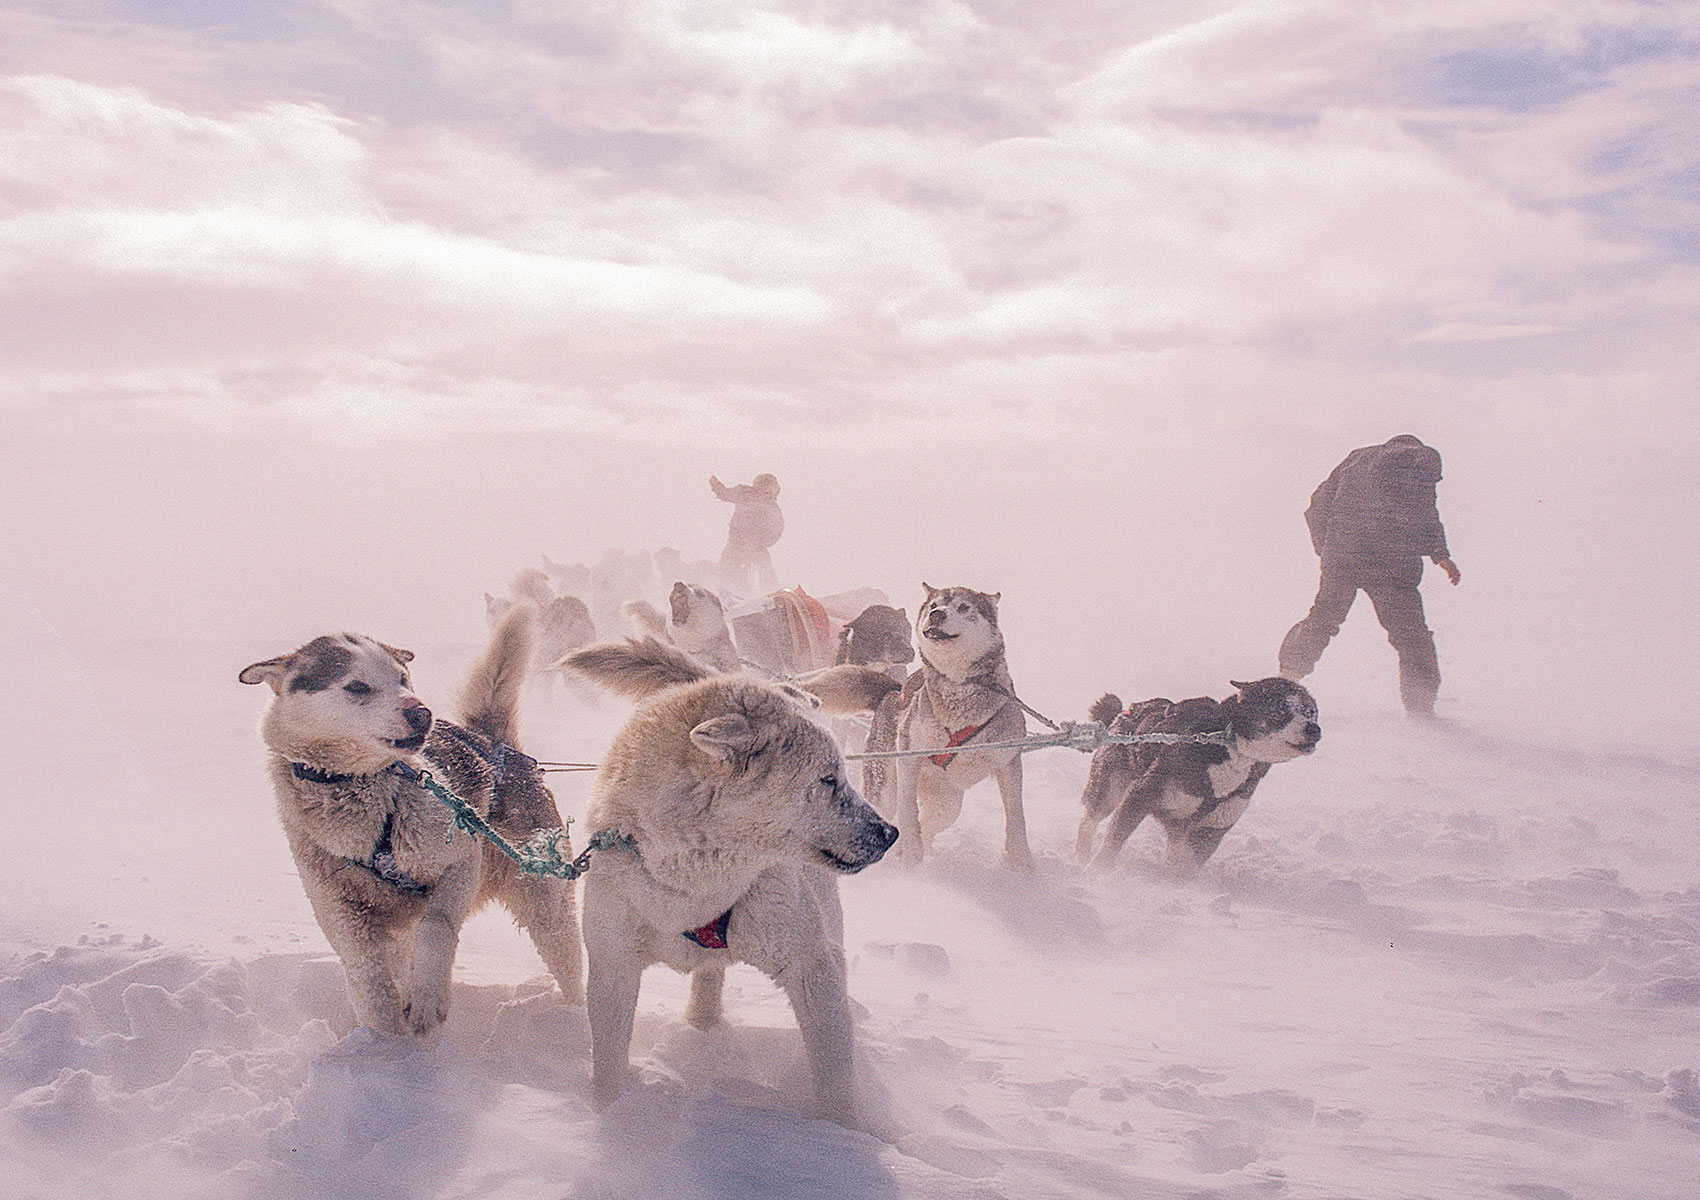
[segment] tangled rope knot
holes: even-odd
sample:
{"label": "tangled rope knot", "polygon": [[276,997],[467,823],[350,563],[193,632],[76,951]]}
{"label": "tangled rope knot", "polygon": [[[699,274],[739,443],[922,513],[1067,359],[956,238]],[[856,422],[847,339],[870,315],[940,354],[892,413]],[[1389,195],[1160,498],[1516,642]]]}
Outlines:
{"label": "tangled rope knot", "polygon": [[574,881],[588,871],[593,852],[614,847],[628,847],[633,843],[628,836],[602,831],[593,834],[585,848],[576,858],[569,858],[568,830],[563,826],[542,829],[517,846],[505,839],[473,806],[436,780],[428,770],[417,770],[398,760],[389,770],[425,789],[450,809],[454,816],[454,826],[475,837],[483,837],[527,874]]}

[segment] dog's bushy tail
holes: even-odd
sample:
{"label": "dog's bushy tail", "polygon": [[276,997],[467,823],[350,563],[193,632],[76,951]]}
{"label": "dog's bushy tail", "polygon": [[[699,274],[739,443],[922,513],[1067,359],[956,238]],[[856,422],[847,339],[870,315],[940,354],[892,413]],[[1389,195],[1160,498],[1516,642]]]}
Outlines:
{"label": "dog's bushy tail", "polygon": [[1090,707],[1089,714],[1091,719],[1107,726],[1117,718],[1123,710],[1122,701],[1115,695],[1107,692]]}
{"label": "dog's bushy tail", "polygon": [[646,601],[639,599],[625,602],[620,607],[620,613],[637,637],[661,639],[666,636],[666,620],[656,608]]}
{"label": "dog's bushy tail", "polygon": [[814,672],[795,681],[798,687],[816,699],[823,713],[842,716],[876,711],[886,696],[901,689],[901,685],[886,675],[871,668],[849,664],[841,664]]}
{"label": "dog's bushy tail", "polygon": [[561,660],[561,665],[614,692],[633,698],[643,698],[665,689],[710,678],[715,673],[691,656],[653,637],[616,642],[601,642],[576,650]]}
{"label": "dog's bushy tail", "polygon": [[520,694],[528,677],[535,643],[535,611],[530,605],[520,604],[512,607],[496,624],[486,651],[461,688],[458,698],[459,717],[462,724],[492,739],[511,745],[516,745]]}

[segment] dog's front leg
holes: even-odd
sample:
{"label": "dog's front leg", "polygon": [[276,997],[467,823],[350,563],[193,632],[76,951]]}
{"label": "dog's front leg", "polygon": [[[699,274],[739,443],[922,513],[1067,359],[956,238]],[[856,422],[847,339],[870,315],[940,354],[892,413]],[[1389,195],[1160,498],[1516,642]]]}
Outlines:
{"label": "dog's front leg", "polygon": [[399,1034],[407,1032],[403,1020],[403,1006],[392,969],[392,951],[383,941],[359,930],[361,924],[350,914],[338,914],[339,919],[327,920],[325,915],[319,913],[319,923],[342,963],[347,987],[357,1024],[380,1032]]}
{"label": "dog's front leg", "polygon": [[894,760],[896,799],[894,822],[899,831],[897,849],[900,860],[909,866],[918,865],[923,857],[924,847],[921,835],[918,800],[920,762],[919,758],[902,758]]}
{"label": "dog's front leg", "polygon": [[586,877],[582,886],[582,930],[587,962],[586,991],[587,1016],[592,1042],[592,1104],[598,1111],[614,1103],[619,1097],[629,1066],[629,1051],[642,973],[649,960],[639,945],[645,931],[620,892],[620,862],[616,860]]}
{"label": "dog's front leg", "polygon": [[847,991],[846,970],[842,954],[829,954],[785,973],[784,988],[792,1004],[809,1060],[818,1103],[825,1118],[853,1129],[855,1120],[854,1071],[854,1030]]}
{"label": "dog's front leg", "polygon": [[1006,814],[1006,840],[1005,857],[1007,865],[1016,870],[1033,871],[1033,861],[1027,835],[1023,802],[1023,767],[1022,758],[1018,755],[994,773]]}
{"label": "dog's front leg", "polygon": [[592,1042],[592,1106],[599,1111],[618,1101],[629,1066],[629,1051],[643,966],[637,959],[621,949],[600,952],[594,943],[589,943],[586,1003]]}
{"label": "dog's front leg", "polygon": [[725,973],[724,964],[711,963],[697,968],[690,975],[690,997],[686,1011],[687,1020],[694,1028],[706,1030],[723,1023],[723,992]]}
{"label": "dog's front leg", "polygon": [[470,911],[479,887],[480,865],[476,856],[448,868],[432,887],[426,902],[426,909],[415,928],[406,1000],[402,1011],[409,1032],[419,1037],[442,1025],[448,1014],[454,962],[460,929]]}

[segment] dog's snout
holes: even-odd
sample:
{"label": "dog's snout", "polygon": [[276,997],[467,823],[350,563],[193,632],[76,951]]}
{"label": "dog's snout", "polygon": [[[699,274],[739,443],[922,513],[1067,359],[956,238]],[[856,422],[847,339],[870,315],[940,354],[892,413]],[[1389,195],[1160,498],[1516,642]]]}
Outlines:
{"label": "dog's snout", "polygon": [[421,702],[417,700],[403,703],[403,712],[407,723],[410,729],[416,732],[423,732],[429,729],[433,720],[433,716],[430,710]]}
{"label": "dog's snout", "polygon": [[1306,740],[1313,744],[1320,741],[1321,731],[1319,724],[1312,722],[1306,725],[1304,732]]}
{"label": "dog's snout", "polygon": [[881,854],[895,843],[899,836],[899,831],[894,825],[881,820],[875,832],[876,839],[881,843]]}
{"label": "dog's snout", "polygon": [[947,618],[947,612],[943,609],[937,609],[935,608],[928,613],[927,620],[928,624],[934,626],[942,624]]}

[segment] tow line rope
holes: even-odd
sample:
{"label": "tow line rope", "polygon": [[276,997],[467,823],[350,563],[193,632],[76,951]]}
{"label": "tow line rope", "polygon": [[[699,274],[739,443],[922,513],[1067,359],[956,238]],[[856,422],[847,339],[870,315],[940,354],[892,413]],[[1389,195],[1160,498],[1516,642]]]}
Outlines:
{"label": "tow line rope", "polygon": [[[542,829],[517,846],[507,840],[474,807],[437,781],[428,770],[417,770],[398,759],[388,770],[430,792],[454,814],[454,826],[486,840],[527,874],[573,881],[587,873],[594,852],[612,848],[636,849],[631,836],[608,830],[596,831],[576,859],[567,857],[568,832],[565,826]],[[843,756],[848,760],[890,759],[1013,749],[1021,752],[1048,747],[1066,747],[1089,753],[1102,746],[1120,744],[1209,744],[1229,746],[1232,738],[1228,730],[1191,734],[1160,733],[1114,733],[1099,721],[1052,723],[1017,700],[1021,707],[1053,728],[1053,733],[1003,741],[945,748],[875,751]],[[599,764],[537,761],[538,769],[564,771],[596,770]]]}
{"label": "tow line rope", "polygon": [[1067,747],[1089,754],[1104,745],[1159,744],[1211,744],[1225,747],[1231,745],[1231,734],[1226,730],[1192,734],[1163,733],[1159,732],[1137,734],[1111,732],[1101,721],[1072,722],[1066,721],[1055,726],[1056,732],[997,742],[968,744],[948,748],[875,751],[845,755],[846,760],[890,759],[929,756],[945,753],[964,754],[982,751],[1013,749],[1021,751],[1049,747]]}
{"label": "tow line rope", "polygon": [[890,759],[966,753],[977,751],[1012,749],[1021,751],[1049,747],[1064,747],[1090,753],[1105,745],[1172,744],[1206,744],[1230,747],[1233,741],[1228,730],[1191,734],[1154,733],[1134,734],[1111,732],[1104,723],[1096,721],[1074,722],[1054,722],[987,677],[981,676],[969,681],[1006,698],[1052,730],[1051,734],[970,746],[965,742],[958,746],[936,749],[875,751],[843,756],[848,760]]}
{"label": "tow line rope", "polygon": [[518,846],[509,842],[470,804],[436,781],[428,770],[417,770],[398,760],[388,770],[427,790],[454,813],[455,826],[476,837],[483,837],[526,873],[565,880],[576,880],[588,871],[593,852],[611,848],[632,848],[636,845],[629,836],[606,830],[593,834],[583,852],[571,860],[562,848],[569,838],[565,826],[540,830]]}

